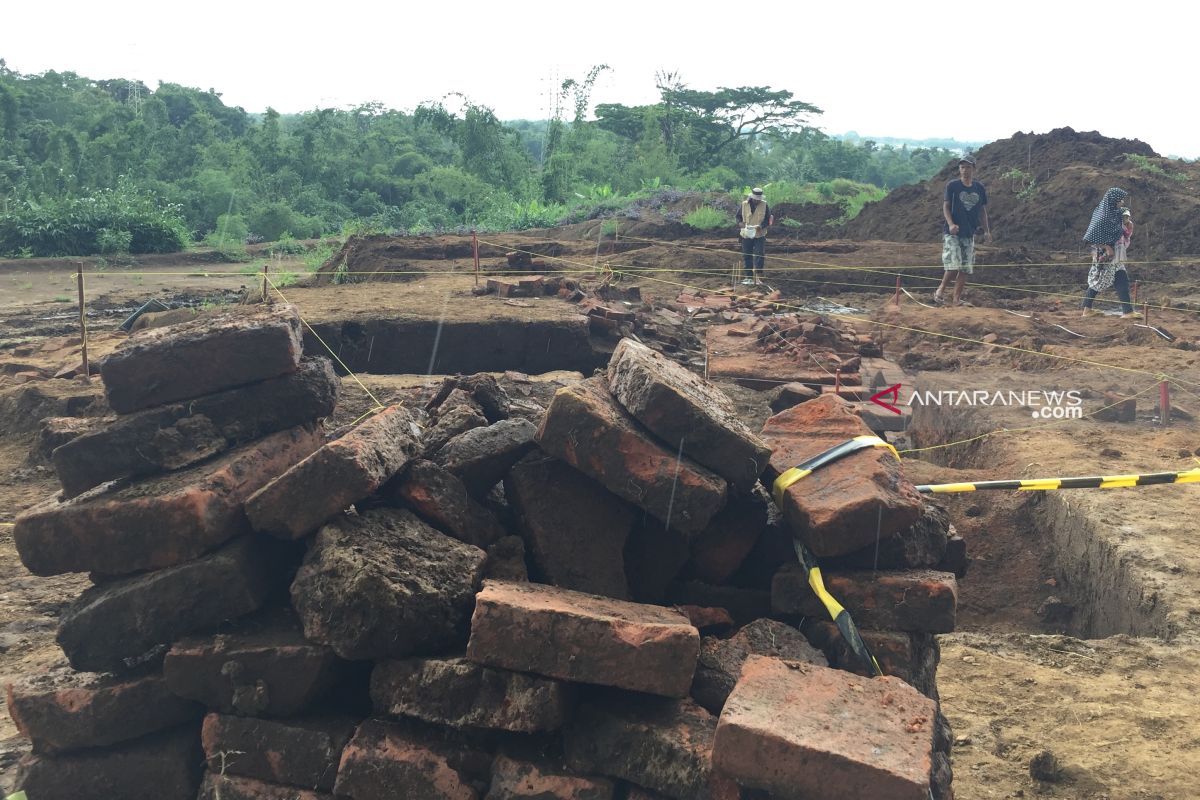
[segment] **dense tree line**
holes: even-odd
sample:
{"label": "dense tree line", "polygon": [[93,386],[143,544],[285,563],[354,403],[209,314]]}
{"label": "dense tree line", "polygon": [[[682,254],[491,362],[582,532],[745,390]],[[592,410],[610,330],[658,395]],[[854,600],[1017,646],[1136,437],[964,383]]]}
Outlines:
{"label": "dense tree line", "polygon": [[255,114],[223,104],[220,94],[163,82],[155,90],[130,80],[93,80],[69,72],[23,75],[0,64],[0,252],[38,254],[171,250],[206,237],[211,241],[319,236],[352,226],[417,231],[473,226],[498,229],[556,224],[617,209],[639,192],[664,187],[710,191],[740,190],[750,183],[804,183],[846,178],[888,188],[931,176],[952,155],[947,150],[852,144],[828,137],[810,125],[821,110],[793,98],[791,93],[757,86],[695,91],[674,74],[658,75],[660,102],[647,106],[599,105],[589,120],[591,86],[606,66],[597,66],[584,79],[563,82],[558,109],[550,120],[503,122],[488,107],[456,94],[406,112],[369,104],[346,110],[327,108],[295,115]]}

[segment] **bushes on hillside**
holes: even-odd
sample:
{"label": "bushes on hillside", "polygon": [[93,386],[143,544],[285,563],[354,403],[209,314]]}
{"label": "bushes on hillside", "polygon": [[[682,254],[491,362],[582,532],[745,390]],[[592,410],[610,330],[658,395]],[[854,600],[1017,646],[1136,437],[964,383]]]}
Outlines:
{"label": "bushes on hillside", "polygon": [[11,205],[7,214],[0,216],[0,253],[11,256],[49,256],[107,254],[123,252],[138,253],[176,252],[188,246],[190,237],[180,207],[165,203],[122,182],[116,189],[105,189],[85,197],[60,199],[43,202],[17,201]]}

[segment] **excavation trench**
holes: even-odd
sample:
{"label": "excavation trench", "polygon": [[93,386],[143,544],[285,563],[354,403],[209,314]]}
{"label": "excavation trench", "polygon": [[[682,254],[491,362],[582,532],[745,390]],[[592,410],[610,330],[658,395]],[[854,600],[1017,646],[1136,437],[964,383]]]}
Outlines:
{"label": "excavation trench", "polygon": [[[1145,569],[1117,523],[1120,513],[1111,506],[1113,494],[1095,495],[1099,490],[1015,492],[991,491],[938,496],[950,506],[956,525],[971,527],[970,517],[982,517],[990,523],[968,535],[968,551],[973,557],[971,571],[961,585],[961,604],[967,624],[981,628],[1009,626],[1035,633],[1056,632],[1087,639],[1121,634],[1170,640],[1180,632],[1157,577]],[[995,428],[970,409],[916,407],[910,432],[916,447],[927,447],[967,439]],[[945,449],[928,451],[922,455],[931,462],[990,477],[986,470],[1005,443],[1000,436]]]}

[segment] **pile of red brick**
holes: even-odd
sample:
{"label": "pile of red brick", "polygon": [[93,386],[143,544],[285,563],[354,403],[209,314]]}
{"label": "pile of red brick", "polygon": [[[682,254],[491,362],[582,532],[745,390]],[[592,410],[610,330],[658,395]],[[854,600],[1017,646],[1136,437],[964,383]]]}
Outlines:
{"label": "pile of red brick", "polygon": [[[828,395],[777,414],[756,437],[721,392],[658,353],[625,338],[603,374],[560,389],[545,409],[509,395],[486,374],[449,380],[425,408],[388,407],[348,431],[325,435],[317,421],[332,411],[338,381],[323,359],[301,359],[298,318],[282,306],[134,334],[101,368],[109,403],[118,416],[58,447],[52,456],[65,492],[18,517],[15,533],[22,561],[37,575],[90,571],[94,583],[63,613],[58,638],[70,664],[8,687],[9,712],[33,745],[17,782],[33,798],[290,798],[471,798],[506,799],[949,797],[948,730],[936,705],[937,633],[953,629],[956,591],[952,566],[962,558],[943,513],[924,506],[887,450],[862,450],[791,485],[777,509],[759,484],[830,446],[867,431],[841,398]],[[821,558],[830,590],[855,618],[888,677],[866,679],[793,562],[793,534]]]}

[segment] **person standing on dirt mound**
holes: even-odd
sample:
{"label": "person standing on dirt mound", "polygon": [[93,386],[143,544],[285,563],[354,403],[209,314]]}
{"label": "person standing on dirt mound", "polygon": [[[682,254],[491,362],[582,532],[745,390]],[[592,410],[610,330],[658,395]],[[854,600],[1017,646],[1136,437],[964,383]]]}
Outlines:
{"label": "person standing on dirt mound", "polygon": [[1114,287],[1122,304],[1122,318],[1135,318],[1139,315],[1134,311],[1131,301],[1128,277],[1124,264],[1126,252],[1133,230],[1133,223],[1127,205],[1129,195],[1125,190],[1114,187],[1107,190],[1100,203],[1094,211],[1083,240],[1091,244],[1092,264],[1087,277],[1087,289],[1083,302],[1082,316],[1086,317],[1101,313],[1092,308],[1093,302],[1098,293],[1110,287]]}
{"label": "person standing on dirt mound", "polygon": [[975,256],[975,234],[981,227],[986,241],[990,242],[992,237],[986,207],[988,201],[985,187],[981,182],[973,180],[977,159],[966,154],[958,162],[959,178],[948,182],[944,190],[943,215],[943,259],[944,275],[932,299],[939,304],[945,303],[944,292],[950,282],[954,281],[952,305],[959,305],[967,274],[972,274]]}
{"label": "person standing on dirt mound", "polygon": [[772,221],[769,206],[764,199],[762,188],[755,187],[740,206],[735,219],[740,226],[739,233],[743,258],[743,272],[747,277],[741,282],[745,285],[761,285],[765,261],[765,242],[768,228]]}

